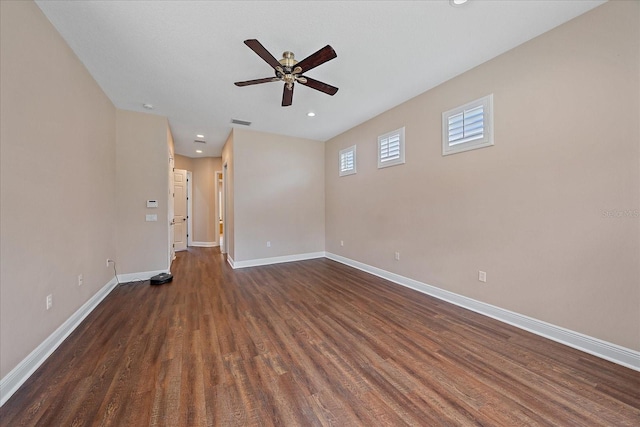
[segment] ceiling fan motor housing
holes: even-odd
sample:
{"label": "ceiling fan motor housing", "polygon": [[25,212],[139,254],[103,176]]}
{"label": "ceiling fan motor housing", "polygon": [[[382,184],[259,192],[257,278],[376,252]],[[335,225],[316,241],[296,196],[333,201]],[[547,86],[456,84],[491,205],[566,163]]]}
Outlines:
{"label": "ceiling fan motor housing", "polygon": [[286,67],[290,68],[299,62],[295,59],[294,53],[289,51],[286,51],[282,53],[283,58],[279,60],[279,63]]}
{"label": "ceiling fan motor housing", "polygon": [[275,73],[277,78],[285,82],[287,89],[291,90],[295,82],[301,79],[305,78],[297,75],[303,71],[300,67],[294,67],[299,62],[295,59],[294,52],[286,51],[282,53],[283,58],[278,61],[282,66],[275,69]]}

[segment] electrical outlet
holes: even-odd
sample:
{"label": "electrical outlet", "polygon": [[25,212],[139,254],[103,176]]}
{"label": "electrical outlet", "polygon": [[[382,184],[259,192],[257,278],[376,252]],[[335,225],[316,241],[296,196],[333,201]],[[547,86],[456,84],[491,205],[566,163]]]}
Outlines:
{"label": "electrical outlet", "polygon": [[83,284],[83,276],[84,275],[80,274],[78,276],[78,286],[82,286]]}
{"label": "electrical outlet", "polygon": [[344,247],[344,242],[342,239],[340,242],[340,246],[343,247]]}
{"label": "electrical outlet", "polygon": [[267,247],[271,247],[271,242],[269,241],[267,241],[266,245]]}
{"label": "electrical outlet", "polygon": [[400,259],[400,254],[399,252],[395,252],[395,260],[399,261]]}
{"label": "electrical outlet", "polygon": [[46,310],[47,310],[51,309],[52,305],[52,294],[49,294],[46,298]]}
{"label": "electrical outlet", "polygon": [[487,280],[486,272],[484,271],[479,271],[478,274],[478,280],[482,282],[486,282]]}

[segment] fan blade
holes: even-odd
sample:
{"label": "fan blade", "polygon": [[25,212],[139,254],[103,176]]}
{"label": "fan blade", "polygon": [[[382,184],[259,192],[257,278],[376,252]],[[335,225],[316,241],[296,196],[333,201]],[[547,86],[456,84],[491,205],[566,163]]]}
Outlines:
{"label": "fan blade", "polygon": [[338,88],[319,81],[306,76],[303,77],[307,80],[304,83],[300,78],[297,82],[314,89],[325,93],[332,96],[338,91]]}
{"label": "fan blade", "polygon": [[258,40],[254,39],[248,39],[243,42],[274,69],[277,67],[281,66],[277,59],[269,52],[264,47]]}
{"label": "fan blade", "polygon": [[264,78],[251,80],[247,81],[235,82],[234,84],[241,87],[251,85],[263,83],[278,81],[281,80],[276,77],[271,77],[267,78]]}
{"label": "fan blade", "polygon": [[306,72],[324,63],[337,57],[336,53],[330,45],[328,45],[323,48],[312,54],[297,64],[298,67],[302,68],[302,72]]}
{"label": "fan blade", "polygon": [[294,87],[292,84],[291,89],[288,89],[287,84],[284,84],[283,96],[282,101],[282,106],[288,106],[292,105],[293,91]]}

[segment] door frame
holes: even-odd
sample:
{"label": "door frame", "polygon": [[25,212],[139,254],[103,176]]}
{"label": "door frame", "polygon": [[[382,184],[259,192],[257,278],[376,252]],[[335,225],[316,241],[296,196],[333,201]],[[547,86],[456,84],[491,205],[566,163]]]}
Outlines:
{"label": "door frame", "polygon": [[[216,208],[214,214],[215,214],[216,236],[215,242],[221,247],[219,237],[220,239],[219,225],[221,220],[223,223],[223,236],[225,235],[224,230],[224,222],[223,215],[221,211],[224,206],[222,193],[223,191],[223,181],[222,184],[219,182],[223,180],[223,175],[222,171],[214,171],[215,188],[215,204],[214,204]],[[219,181],[218,176],[221,176]]]}
{"label": "door frame", "polygon": [[192,172],[187,170],[187,228],[186,232],[187,234],[187,247],[193,246],[192,245],[193,238],[192,233],[192,213],[193,209],[192,200]]}
{"label": "door frame", "polygon": [[171,271],[172,261],[176,259],[174,244],[174,222],[173,224],[174,216],[174,178],[173,176],[175,164],[174,158],[170,153],[169,158],[169,164],[168,207],[167,211],[168,217],[168,264],[167,271]]}
{"label": "door frame", "polygon": [[223,233],[224,237],[223,240],[223,244],[221,247],[221,254],[228,254],[229,242],[229,228],[227,219],[228,215],[228,196],[227,192],[228,187],[227,183],[228,165],[225,161],[222,168],[222,187],[223,209],[222,213],[223,215],[223,225],[224,229]]}

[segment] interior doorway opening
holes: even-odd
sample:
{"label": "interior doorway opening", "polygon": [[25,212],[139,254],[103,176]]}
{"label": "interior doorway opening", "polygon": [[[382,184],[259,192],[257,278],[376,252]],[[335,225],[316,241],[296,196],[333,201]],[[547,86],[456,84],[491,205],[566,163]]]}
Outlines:
{"label": "interior doorway opening", "polygon": [[220,170],[215,173],[216,189],[217,209],[215,214],[216,216],[217,231],[219,240],[220,249],[224,248],[224,216],[223,214],[224,210],[223,206],[224,202],[223,193],[223,174]]}

